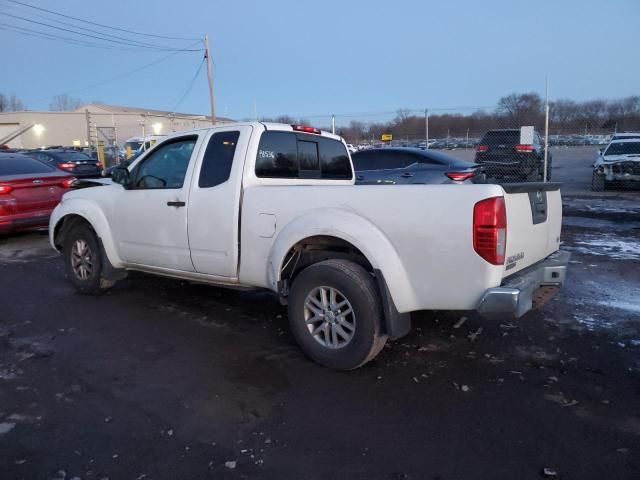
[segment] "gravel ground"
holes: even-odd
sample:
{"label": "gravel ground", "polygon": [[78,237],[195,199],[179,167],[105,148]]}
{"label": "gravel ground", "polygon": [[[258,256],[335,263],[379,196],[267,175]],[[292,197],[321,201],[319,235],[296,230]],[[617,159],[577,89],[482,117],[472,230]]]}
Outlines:
{"label": "gravel ground", "polygon": [[565,199],[564,247],[574,252],[566,288],[540,311],[533,312],[518,322],[489,323],[469,312],[422,312],[413,316],[412,334],[389,345],[375,361],[352,373],[338,373],[316,366],[300,353],[288,331],[286,313],[271,294],[238,292],[135,274],[97,298],[77,295],[65,279],[60,258],[49,249],[45,235],[34,233],[0,239],[0,473],[1,479],[188,479],[194,478],[309,479],[536,479],[545,477],[568,479],[640,479],[640,207],[632,198]]}

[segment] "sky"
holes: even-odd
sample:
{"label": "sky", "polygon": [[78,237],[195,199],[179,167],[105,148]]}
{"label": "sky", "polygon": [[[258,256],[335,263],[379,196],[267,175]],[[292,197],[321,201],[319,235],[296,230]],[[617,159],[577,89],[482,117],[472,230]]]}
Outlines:
{"label": "sky", "polygon": [[[462,111],[495,105],[499,97],[514,92],[545,92],[545,77],[549,78],[549,99],[570,98],[575,100],[608,99],[640,94],[640,63],[637,51],[640,44],[640,1],[540,0],[533,2],[459,0],[439,1],[302,1],[156,0],[152,1],[20,0],[56,12],[131,31],[162,35],[198,38],[209,35],[214,67],[216,114],[237,119],[286,115],[321,120],[332,114],[367,121],[399,108]],[[172,52],[144,49],[128,50],[126,45],[110,44],[115,48],[103,49],[23,35],[6,29],[8,25],[45,31],[91,42],[96,40],[21,20],[15,16],[72,29],[51,21],[56,19],[98,32],[173,48],[184,48],[195,41],[161,39],[99,28],[0,0],[0,41],[3,63],[0,85],[1,93],[16,93],[30,110],[47,110],[53,95],[68,93],[83,100],[192,113],[209,113],[209,101],[205,67],[195,77],[203,57],[202,52],[179,52],[165,60],[158,61]],[[154,65],[112,81],[107,81],[156,61]]]}

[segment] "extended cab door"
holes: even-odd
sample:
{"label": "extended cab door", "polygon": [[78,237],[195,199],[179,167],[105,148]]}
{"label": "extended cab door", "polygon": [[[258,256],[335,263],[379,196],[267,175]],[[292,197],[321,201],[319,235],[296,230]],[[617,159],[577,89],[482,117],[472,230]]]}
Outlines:
{"label": "extended cab door", "polygon": [[251,126],[220,127],[210,131],[205,140],[204,153],[198,161],[188,200],[188,233],[192,261],[196,271],[200,273],[226,277],[236,277],[238,272],[239,226],[240,204],[241,200],[243,167],[252,130]]}
{"label": "extended cab door", "polygon": [[196,157],[203,135],[191,134],[166,140],[135,164],[130,174],[131,182],[128,189],[123,190],[115,202],[115,207],[111,221],[113,232],[121,256],[126,263],[186,271],[194,271],[189,249],[187,229],[187,203],[188,191]]}

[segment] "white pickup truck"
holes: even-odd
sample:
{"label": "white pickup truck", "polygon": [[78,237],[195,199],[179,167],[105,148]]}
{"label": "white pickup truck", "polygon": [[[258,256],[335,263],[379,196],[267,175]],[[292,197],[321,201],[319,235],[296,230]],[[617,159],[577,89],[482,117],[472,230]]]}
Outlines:
{"label": "white pickup truck", "polygon": [[303,351],[319,364],[342,370],[357,368],[376,356],[388,338],[400,338],[410,330],[410,312],[421,310],[477,310],[487,318],[519,318],[564,283],[568,254],[559,251],[562,211],[558,183],[441,185],[354,185],[354,173],[346,145],[340,137],[310,127],[253,122],[175,133],[145,152],[128,167],[113,170],[113,184],[80,189],[67,193],[50,218],[50,242],[63,256],[69,280],[81,293],[96,293],[134,270],[201,283],[239,288],[261,288],[273,290],[288,307],[289,326]]}

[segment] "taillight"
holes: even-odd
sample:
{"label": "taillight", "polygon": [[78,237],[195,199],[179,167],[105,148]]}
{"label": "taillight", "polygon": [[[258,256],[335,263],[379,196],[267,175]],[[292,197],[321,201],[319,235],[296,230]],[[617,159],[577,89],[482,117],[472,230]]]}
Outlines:
{"label": "taillight", "polygon": [[515,150],[518,152],[530,152],[534,151],[534,149],[533,145],[531,145],[519,144],[515,146]]}
{"label": "taillight", "polygon": [[489,150],[489,146],[487,145],[478,145],[477,148],[477,152],[484,152]]}
{"label": "taillight", "polygon": [[484,259],[488,262],[495,265],[503,265],[505,260],[506,244],[506,230],[507,224],[505,203],[503,197],[492,197],[476,203],[474,207],[473,222],[473,246],[475,251]]}
{"label": "taillight", "polygon": [[58,164],[58,168],[65,169],[73,169],[75,166],[75,164],[70,162],[66,162]]}
{"label": "taillight", "polygon": [[474,172],[447,172],[445,175],[450,179],[454,181],[464,181],[475,176],[477,174]]}
{"label": "taillight", "polygon": [[298,131],[306,133],[321,134],[321,130],[317,128],[309,126],[299,125],[291,125],[294,131]]}
{"label": "taillight", "polygon": [[63,180],[61,183],[64,188],[71,188],[73,184],[73,183],[76,179],[72,177],[73,178],[68,178]]}
{"label": "taillight", "polygon": [[13,187],[6,185],[0,185],[0,195],[9,194],[13,189]]}

